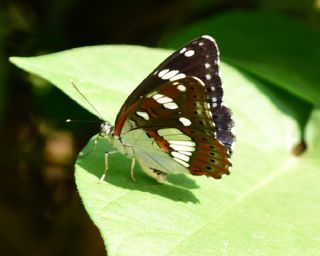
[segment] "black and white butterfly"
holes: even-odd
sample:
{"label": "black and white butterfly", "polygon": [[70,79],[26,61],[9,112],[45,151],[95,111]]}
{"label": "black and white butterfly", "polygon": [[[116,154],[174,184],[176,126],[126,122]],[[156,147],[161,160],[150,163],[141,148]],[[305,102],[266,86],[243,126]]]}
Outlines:
{"label": "black and white butterfly", "polygon": [[[101,135],[106,138],[109,143],[124,155],[132,159],[131,174],[136,160],[145,172],[162,183],[168,174],[189,173],[193,175],[204,175],[220,179],[222,174],[229,174],[231,149],[234,140],[234,136],[231,131],[233,123],[229,109],[222,105],[223,92],[221,80],[219,74],[219,51],[217,45],[212,37],[205,35],[188,43],[171,55],[154,70],[130,95],[124,103],[119,112],[114,126],[105,120],[101,126]],[[108,154],[106,154],[106,164],[108,159]]]}

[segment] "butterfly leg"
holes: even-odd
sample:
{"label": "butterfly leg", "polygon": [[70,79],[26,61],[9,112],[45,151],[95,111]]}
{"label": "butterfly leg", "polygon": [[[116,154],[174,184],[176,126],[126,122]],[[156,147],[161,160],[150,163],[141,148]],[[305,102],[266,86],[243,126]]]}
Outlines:
{"label": "butterfly leg", "polygon": [[89,155],[94,151],[96,147],[100,136],[99,135],[98,133],[95,137],[93,144],[93,145],[90,149],[89,151],[84,153],[85,152],[80,152],[79,155],[81,157],[85,157]]}
{"label": "butterfly leg", "polygon": [[100,183],[105,179],[107,171],[108,171],[109,167],[109,155],[118,152],[116,151],[112,151],[110,152],[105,152],[104,158],[105,162],[104,168],[104,172],[100,179],[99,178],[99,183]]}
{"label": "butterfly leg", "polygon": [[135,182],[136,182],[136,180],[134,176],[134,168],[136,159],[134,158],[132,158],[131,162],[130,175],[131,179]]}

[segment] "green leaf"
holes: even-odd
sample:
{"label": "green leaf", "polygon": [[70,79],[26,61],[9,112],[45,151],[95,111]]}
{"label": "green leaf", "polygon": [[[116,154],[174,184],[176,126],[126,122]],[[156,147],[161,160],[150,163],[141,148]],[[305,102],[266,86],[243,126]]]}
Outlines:
{"label": "green leaf", "polygon": [[311,29],[301,22],[276,14],[264,12],[259,12],[237,11],[213,17],[185,27],[173,33],[165,45],[174,48],[175,48],[187,41],[204,34],[212,35],[217,41],[220,48],[222,60],[265,80],[311,103],[319,106],[320,98],[320,90],[318,69],[318,63],[320,63],[320,33]]}
{"label": "green leaf", "polygon": [[[104,152],[112,150],[102,138],[93,153],[87,157],[78,159],[76,166],[76,183],[85,207],[104,238],[108,255],[153,255],[289,255],[317,255],[320,251],[318,232],[320,228],[319,217],[319,203],[320,193],[318,187],[320,159],[319,131],[320,119],[320,111],[315,112],[310,120],[307,131],[309,150],[301,159],[291,156],[289,152],[299,136],[299,130],[293,117],[291,108],[284,104],[259,82],[222,63],[221,70],[224,83],[226,104],[233,110],[237,140],[232,159],[234,168],[231,175],[218,180],[188,175],[172,175],[165,184],[159,184],[136,168],[135,176],[138,182],[132,182],[129,175],[130,161],[117,153],[110,155],[109,164],[110,168],[105,182],[97,183],[104,169]],[[20,67],[48,79],[72,98],[90,110],[70,84],[69,79],[75,80],[79,88],[102,113],[105,118],[113,121],[122,102],[141,80],[164,58],[168,55],[168,51],[131,46],[103,46],[76,49],[46,56],[31,58],[14,58],[10,60]],[[83,151],[91,150],[91,142]]]}
{"label": "green leaf", "polygon": [[104,119],[114,122],[117,112],[126,98],[130,90],[134,88],[138,83],[142,81],[147,73],[153,70],[154,63],[158,63],[171,52],[159,49],[154,51],[151,59],[145,47],[135,46],[115,45],[113,46],[98,46],[77,48],[53,54],[36,57],[11,57],[10,61],[24,70],[35,74],[45,78],[61,90],[78,103],[94,114],[98,115],[83,99],[79,93],[73,87],[71,81],[73,81],[80,90],[98,110]]}

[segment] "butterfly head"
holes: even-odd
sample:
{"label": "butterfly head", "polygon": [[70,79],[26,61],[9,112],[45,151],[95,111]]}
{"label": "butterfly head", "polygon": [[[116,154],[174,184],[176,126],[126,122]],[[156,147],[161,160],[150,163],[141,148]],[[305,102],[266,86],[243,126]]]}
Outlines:
{"label": "butterfly head", "polygon": [[103,137],[107,137],[107,136],[112,134],[114,129],[114,127],[107,121],[103,121],[101,124],[100,135]]}

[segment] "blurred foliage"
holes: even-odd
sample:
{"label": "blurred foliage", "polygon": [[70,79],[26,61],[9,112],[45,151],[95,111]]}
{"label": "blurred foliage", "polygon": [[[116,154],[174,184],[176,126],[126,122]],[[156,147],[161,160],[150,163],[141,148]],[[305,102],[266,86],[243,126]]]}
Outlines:
{"label": "blurred foliage", "polygon": [[[0,153],[1,157],[0,208],[2,232],[0,232],[0,254],[25,255],[105,255],[103,243],[97,230],[88,218],[78,197],[73,178],[73,164],[78,151],[99,128],[96,124],[65,124],[64,119],[69,118],[85,120],[96,120],[96,118],[71,100],[67,96],[44,80],[21,72],[15,68],[7,60],[9,56],[32,56],[59,51],[80,46],[115,43],[153,46],[168,45],[169,41],[185,27],[241,10],[249,11],[254,14],[265,10],[273,15],[292,19],[287,24],[301,24],[311,30],[320,31],[320,0],[311,1],[285,0],[228,0],[150,1],[114,1],[56,0],[52,1],[18,0],[0,1]],[[301,101],[299,93],[294,97],[282,88],[271,88],[279,81],[254,72],[239,64],[239,58],[237,63],[228,61],[250,77],[254,76],[264,84],[263,90],[276,95],[301,113],[295,114],[301,127],[302,135],[312,107],[308,97]],[[305,92],[312,90],[311,96],[318,97],[317,76],[308,78],[308,69],[312,65],[318,66],[314,58],[319,53],[311,54],[311,37],[299,38],[295,49],[304,59],[304,63],[296,62],[297,70],[301,67],[303,78],[315,81]],[[227,53],[230,49],[229,60],[233,57],[245,58],[247,53],[237,53],[238,46],[232,39],[229,43],[218,41],[223,57],[227,62]],[[231,25],[238,25],[236,20],[231,24],[225,23],[218,26],[216,31],[231,30],[237,32]],[[251,22],[245,25],[250,35]],[[293,38],[298,36],[293,28],[291,32]],[[249,43],[252,38],[241,37]],[[256,28],[261,37],[263,31]],[[277,67],[276,63],[271,63],[273,68]],[[271,39],[274,33],[268,32]],[[184,37],[178,37],[185,43]],[[284,63],[290,65],[294,63]]]}

